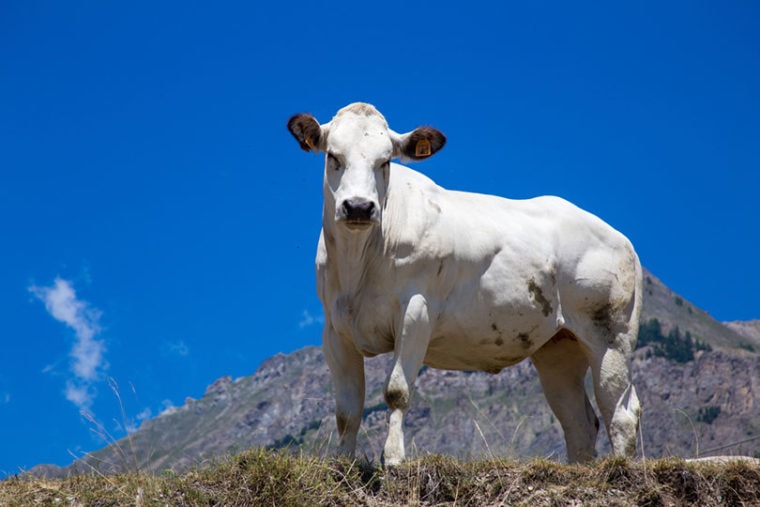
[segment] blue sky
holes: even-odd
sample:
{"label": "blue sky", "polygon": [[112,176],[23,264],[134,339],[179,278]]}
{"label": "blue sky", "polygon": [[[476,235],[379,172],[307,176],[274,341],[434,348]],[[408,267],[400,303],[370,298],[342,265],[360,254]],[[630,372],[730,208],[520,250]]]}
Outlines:
{"label": "blue sky", "polygon": [[190,396],[198,398],[217,377],[251,375],[265,357],[320,342],[321,307],[315,293],[313,261],[321,213],[321,158],[301,152],[284,125],[291,114],[308,111],[327,122],[338,108],[357,100],[375,103],[398,132],[429,123],[445,132],[449,143],[438,155],[415,166],[445,186],[521,198],[544,194],[558,194],[601,216],[632,239],[645,266],[675,290],[720,320],[760,318],[758,243],[760,142],[760,11],[757,2],[525,2],[345,3],[285,2],[60,2],[8,1],[0,7],[0,373],[0,476],[41,463],[63,464],[105,444],[94,432],[98,424],[114,438]]}

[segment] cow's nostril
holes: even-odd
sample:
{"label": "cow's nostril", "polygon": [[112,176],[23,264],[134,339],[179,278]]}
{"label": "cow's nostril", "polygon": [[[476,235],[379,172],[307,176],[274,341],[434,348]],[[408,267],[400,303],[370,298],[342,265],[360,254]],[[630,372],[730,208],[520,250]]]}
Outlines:
{"label": "cow's nostril", "polygon": [[343,202],[342,207],[346,220],[351,221],[366,222],[371,220],[375,205],[373,201],[356,200],[350,199]]}

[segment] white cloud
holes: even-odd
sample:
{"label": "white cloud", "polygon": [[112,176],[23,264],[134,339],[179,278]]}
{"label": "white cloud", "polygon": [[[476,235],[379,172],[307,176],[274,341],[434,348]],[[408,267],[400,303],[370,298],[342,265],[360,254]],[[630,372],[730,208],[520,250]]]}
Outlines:
{"label": "white cloud", "polygon": [[126,422],[126,426],[125,428],[126,432],[130,434],[133,433],[139,429],[143,421],[151,418],[152,412],[150,408],[145,408],[132,419]]}
{"label": "white cloud", "polygon": [[179,340],[174,342],[170,342],[166,344],[167,349],[170,354],[175,356],[184,357],[188,356],[190,352],[188,346],[183,340]]}
{"label": "white cloud", "polygon": [[299,320],[298,327],[302,329],[310,326],[316,324],[322,325],[324,322],[324,315],[313,316],[306,310],[303,311],[301,322]]}
{"label": "white cloud", "polygon": [[99,323],[101,312],[78,298],[70,282],[60,278],[56,278],[53,285],[48,287],[30,286],[29,291],[45,304],[45,308],[53,318],[65,324],[75,332],[75,341],[69,353],[71,359],[70,368],[71,377],[67,381],[64,393],[67,399],[82,409],[89,408],[96,394],[91,384],[100,379],[108,366],[105,360],[105,342],[97,337],[101,331]]}
{"label": "white cloud", "polygon": [[80,338],[72,348],[71,353],[73,360],[72,370],[77,377],[90,382],[98,377],[100,369],[104,362],[103,354],[105,349],[103,340],[87,339]]}
{"label": "white cloud", "polygon": [[167,399],[168,400],[163,400],[162,404],[162,408],[157,416],[160,417],[172,414],[180,409],[174,405],[171,401]]}
{"label": "white cloud", "polygon": [[146,408],[140,412],[136,417],[137,420],[141,422],[145,420],[150,419],[152,415],[152,412],[150,408]]}
{"label": "white cloud", "polygon": [[73,380],[69,380],[66,382],[66,386],[64,393],[67,400],[73,403],[81,409],[89,408],[91,405],[95,395],[90,390],[90,386],[84,383]]}

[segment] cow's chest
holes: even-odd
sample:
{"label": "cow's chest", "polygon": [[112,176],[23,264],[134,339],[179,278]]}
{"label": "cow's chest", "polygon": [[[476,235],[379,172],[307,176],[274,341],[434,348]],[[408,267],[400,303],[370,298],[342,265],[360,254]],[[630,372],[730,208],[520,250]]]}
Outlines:
{"label": "cow's chest", "polygon": [[361,353],[368,357],[392,351],[394,347],[395,324],[398,320],[399,300],[395,296],[382,295],[370,291],[359,294],[338,294],[333,299],[331,311],[333,327],[340,336],[354,342]]}

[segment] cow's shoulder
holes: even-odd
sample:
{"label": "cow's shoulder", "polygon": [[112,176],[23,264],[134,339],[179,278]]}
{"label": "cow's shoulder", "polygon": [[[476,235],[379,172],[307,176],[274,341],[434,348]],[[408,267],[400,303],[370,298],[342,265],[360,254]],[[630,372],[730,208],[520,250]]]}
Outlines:
{"label": "cow's shoulder", "polygon": [[419,244],[422,239],[427,237],[426,231],[433,230],[443,211],[442,195],[445,191],[432,180],[423,174],[401,165],[392,164],[387,203],[384,212],[383,234],[386,240],[393,244],[405,244],[410,243]]}
{"label": "cow's shoulder", "polygon": [[399,193],[405,195],[416,192],[437,192],[441,189],[432,179],[424,174],[403,165],[392,163],[390,170],[389,193]]}

